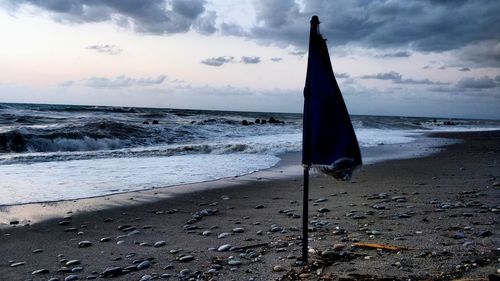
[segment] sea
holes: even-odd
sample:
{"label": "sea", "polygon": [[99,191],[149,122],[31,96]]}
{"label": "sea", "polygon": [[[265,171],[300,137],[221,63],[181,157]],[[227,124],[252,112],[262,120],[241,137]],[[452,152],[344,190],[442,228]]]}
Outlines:
{"label": "sea", "polygon": [[[77,199],[162,187],[175,186],[244,175],[274,167],[286,153],[300,152],[302,140],[302,115],[293,113],[238,112],[153,108],[0,103],[0,206]],[[366,164],[394,157],[396,149],[387,149],[392,147],[401,149],[406,144],[415,143],[429,132],[438,131],[475,131],[500,129],[500,121],[485,120],[375,116],[355,116],[351,117]]]}

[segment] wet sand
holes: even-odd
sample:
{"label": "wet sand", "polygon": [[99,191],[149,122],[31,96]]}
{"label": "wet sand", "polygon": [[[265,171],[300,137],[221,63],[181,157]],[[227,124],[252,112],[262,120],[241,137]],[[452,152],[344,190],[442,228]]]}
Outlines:
{"label": "wet sand", "polygon": [[[389,161],[363,167],[350,182],[338,182],[318,174],[311,175],[309,222],[310,266],[305,268],[295,265],[301,254],[301,212],[302,180],[299,166],[293,164],[297,157],[288,159],[273,169],[241,178],[191,185],[188,193],[161,189],[89,199],[2,209],[2,217],[19,218],[19,224],[5,225],[0,229],[0,280],[81,280],[108,277],[117,280],[149,280],[153,279],[190,280],[457,280],[488,280],[490,274],[497,274],[500,242],[498,219],[500,200],[500,131],[488,132],[439,134],[438,136],[464,140],[426,158]],[[397,247],[396,251],[356,247],[356,242],[375,243]],[[55,219],[39,221],[48,214],[56,215]],[[39,208],[44,216],[32,215]]]}

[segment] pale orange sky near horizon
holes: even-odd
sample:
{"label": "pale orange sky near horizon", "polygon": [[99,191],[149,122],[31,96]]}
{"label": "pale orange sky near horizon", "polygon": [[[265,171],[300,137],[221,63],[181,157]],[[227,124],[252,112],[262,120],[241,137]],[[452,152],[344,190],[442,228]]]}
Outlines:
{"label": "pale orange sky near horizon", "polygon": [[[307,47],[293,43],[288,44],[225,34],[219,31],[209,34],[201,34],[194,30],[169,34],[147,34],[135,31],[108,21],[94,22],[70,22],[54,19],[54,13],[28,4],[12,11],[0,5],[0,32],[2,39],[0,54],[0,102],[24,102],[113,105],[234,110],[296,112],[302,111],[302,92],[307,64],[307,53],[302,56],[291,54],[298,51],[306,51]],[[500,118],[500,106],[499,87],[494,84],[488,88],[464,88],[461,95],[459,87],[464,82],[490,82],[500,84],[500,72],[498,67],[484,66],[472,67],[465,72],[465,64],[456,58],[456,50],[423,52],[409,48],[371,48],[353,43],[337,45],[334,38],[327,35],[333,67],[350,111],[355,114],[400,115],[487,118]],[[227,1],[207,1],[205,11],[212,10],[218,15],[214,25],[219,27],[226,22],[236,23],[245,28],[267,24],[255,18],[259,11],[256,2],[243,0],[237,7],[228,5]],[[224,58],[229,61],[217,66],[201,63],[211,58]],[[383,54],[392,52],[410,52],[412,55],[388,57]],[[243,57],[258,59],[255,63],[243,63]],[[330,18],[320,16],[320,20],[327,26]],[[303,21],[304,31],[308,30],[309,22]],[[308,31],[302,35],[308,38]]]}

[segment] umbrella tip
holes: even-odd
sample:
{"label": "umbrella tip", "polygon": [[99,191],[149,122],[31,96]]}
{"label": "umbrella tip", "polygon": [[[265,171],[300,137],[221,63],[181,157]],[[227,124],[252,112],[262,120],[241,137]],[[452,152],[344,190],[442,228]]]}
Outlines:
{"label": "umbrella tip", "polygon": [[318,15],[317,17],[316,15],[312,17],[310,23],[311,21],[311,25],[317,25],[315,26],[319,25],[320,22],[319,21]]}

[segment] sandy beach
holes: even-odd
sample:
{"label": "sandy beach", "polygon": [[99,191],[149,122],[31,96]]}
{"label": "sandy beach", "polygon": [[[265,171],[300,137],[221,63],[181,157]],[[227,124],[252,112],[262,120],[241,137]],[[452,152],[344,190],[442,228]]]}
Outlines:
{"label": "sandy beach", "polygon": [[[270,170],[237,179],[231,179],[194,185],[188,192],[170,192],[168,188],[90,199],[1,209],[2,217],[12,219],[0,228],[0,280],[78,280],[111,278],[115,280],[361,280],[499,280],[500,235],[497,221],[500,204],[500,131],[466,133],[441,133],[436,136],[462,140],[426,158],[395,160],[365,166],[356,173],[351,182],[339,182],[318,174],[312,174],[311,181],[309,220],[310,240],[310,267],[297,266],[296,262],[301,253],[302,180],[296,154]],[[355,243],[373,243],[390,246],[386,249],[367,248]],[[40,220],[40,213],[56,215],[54,219]],[[100,202],[97,209],[91,205]]]}

